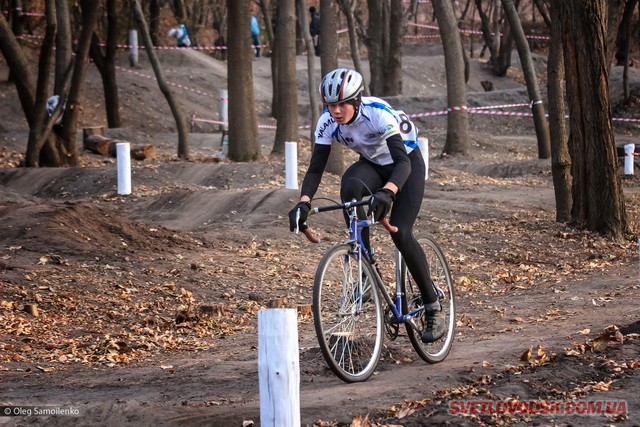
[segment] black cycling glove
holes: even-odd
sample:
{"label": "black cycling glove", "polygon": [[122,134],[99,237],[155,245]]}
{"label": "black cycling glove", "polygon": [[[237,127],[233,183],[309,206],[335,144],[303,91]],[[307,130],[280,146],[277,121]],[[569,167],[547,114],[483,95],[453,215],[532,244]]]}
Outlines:
{"label": "black cycling glove", "polygon": [[290,231],[296,231],[296,227],[300,232],[304,232],[308,227],[306,224],[311,208],[310,202],[299,202],[289,213]]}
{"label": "black cycling glove", "polygon": [[388,214],[391,209],[392,204],[395,199],[395,193],[387,188],[381,188],[371,197],[369,207],[369,211],[367,215],[371,215],[373,213],[375,222],[383,218]]}

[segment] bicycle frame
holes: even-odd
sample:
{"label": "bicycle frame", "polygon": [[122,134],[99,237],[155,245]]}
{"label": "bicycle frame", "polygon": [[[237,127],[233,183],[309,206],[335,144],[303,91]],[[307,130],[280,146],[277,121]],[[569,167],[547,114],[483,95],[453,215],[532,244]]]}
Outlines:
{"label": "bicycle frame", "polygon": [[[363,258],[373,266],[373,253],[364,245],[362,237],[362,230],[375,224],[381,224],[391,233],[397,231],[397,228],[389,224],[386,218],[378,222],[370,218],[363,220],[357,218],[357,207],[366,205],[370,202],[367,199],[358,201],[354,199],[353,201],[328,206],[311,208],[310,215],[322,212],[341,209],[347,210],[349,217],[349,239],[343,243],[352,244],[357,255],[358,265],[359,283],[362,283],[362,260]],[[402,313],[402,295],[401,284],[407,277],[401,254],[396,248],[395,253],[396,287],[394,300],[385,287],[377,268],[372,269],[375,275],[376,286],[380,291],[383,297],[393,314],[395,323],[402,323],[408,321],[424,310],[424,308],[420,307],[408,313]],[[319,241],[308,228],[304,233],[309,240],[313,242]],[[362,293],[362,288],[358,290]],[[299,216],[296,221],[298,224]]]}
{"label": "bicycle frame", "polygon": [[[372,269],[376,277],[375,279],[376,285],[394,316],[395,323],[403,323],[414,317],[424,310],[422,306],[407,313],[403,313],[402,306],[402,299],[403,295],[401,285],[407,278],[406,268],[404,266],[402,256],[396,248],[394,260],[396,280],[395,281],[395,301],[392,299],[384,285],[383,281],[378,272],[377,268]],[[353,244],[357,255],[358,263],[358,273],[362,280],[362,257],[373,266],[373,248],[367,249],[363,242],[362,235],[363,229],[377,223],[372,219],[362,220],[357,218],[357,208],[358,204],[354,200],[348,210],[350,219],[349,230],[349,239],[345,243]],[[361,279],[358,283],[362,283]]]}

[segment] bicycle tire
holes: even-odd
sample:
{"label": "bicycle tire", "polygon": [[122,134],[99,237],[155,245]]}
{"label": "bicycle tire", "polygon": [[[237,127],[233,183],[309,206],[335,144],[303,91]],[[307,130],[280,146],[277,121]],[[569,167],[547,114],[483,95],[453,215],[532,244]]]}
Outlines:
{"label": "bicycle tire", "polygon": [[337,377],[348,383],[365,381],[372,375],[376,368],[381,355],[384,335],[383,312],[379,294],[374,283],[372,268],[368,262],[362,260],[363,274],[362,295],[357,291],[359,279],[357,259],[350,244],[341,244],[334,246],[328,250],[318,264],[314,284],[312,309],[316,334],[322,354],[329,367]]}
{"label": "bicycle tire", "polygon": [[[409,339],[417,354],[425,361],[432,364],[442,362],[450,352],[453,342],[455,330],[455,291],[453,281],[444,253],[438,243],[430,235],[417,239],[425,253],[429,266],[432,280],[440,290],[440,302],[445,315],[446,331],[442,338],[432,343],[422,343],[421,335],[424,325],[424,319],[421,313],[404,323],[407,330]],[[403,271],[401,275],[404,279],[401,283],[403,296],[402,301],[404,313],[408,313],[423,304],[420,291],[410,276],[406,272],[406,266],[402,263]]]}

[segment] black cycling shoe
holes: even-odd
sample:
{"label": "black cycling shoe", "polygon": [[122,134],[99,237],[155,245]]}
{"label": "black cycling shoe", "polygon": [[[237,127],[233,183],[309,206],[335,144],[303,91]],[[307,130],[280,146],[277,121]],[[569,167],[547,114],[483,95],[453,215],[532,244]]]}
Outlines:
{"label": "black cycling shoe", "polygon": [[446,331],[445,320],[445,316],[441,309],[440,303],[438,301],[425,305],[424,316],[424,327],[421,338],[424,343],[429,343],[434,342],[443,337]]}

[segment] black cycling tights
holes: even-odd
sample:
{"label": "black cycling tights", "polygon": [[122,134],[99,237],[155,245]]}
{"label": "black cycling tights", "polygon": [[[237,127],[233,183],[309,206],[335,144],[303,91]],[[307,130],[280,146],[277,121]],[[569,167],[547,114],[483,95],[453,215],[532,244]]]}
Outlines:
{"label": "black cycling tights", "polygon": [[[396,196],[389,219],[391,224],[398,227],[398,231],[391,234],[394,243],[402,255],[412,276],[416,282],[426,303],[435,302],[437,298],[430,278],[429,268],[424,252],[413,235],[413,227],[420,209],[424,192],[425,166],[421,152],[417,148],[408,155],[411,161],[412,170],[405,184]],[[381,188],[387,183],[393,169],[393,165],[381,166],[360,158],[357,162],[350,166],[343,175],[341,186],[341,201],[359,200]],[[365,244],[369,248],[369,229],[365,228],[362,233]],[[359,217],[364,218],[366,213],[365,208],[361,207],[357,209]]]}

